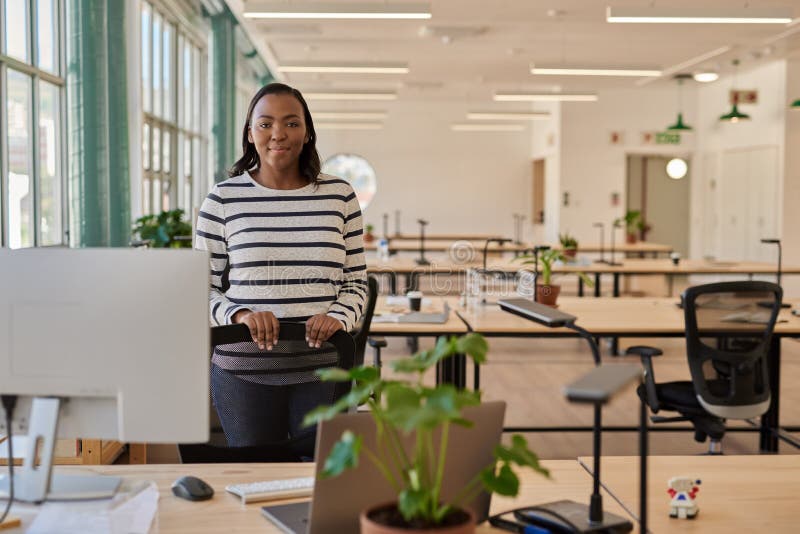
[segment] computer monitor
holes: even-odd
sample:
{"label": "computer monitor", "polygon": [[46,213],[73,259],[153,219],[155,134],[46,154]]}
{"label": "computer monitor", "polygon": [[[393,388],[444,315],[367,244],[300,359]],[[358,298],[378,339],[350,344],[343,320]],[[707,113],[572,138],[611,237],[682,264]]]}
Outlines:
{"label": "computer monitor", "polygon": [[[209,287],[208,254],[192,250],[76,249],[0,250],[0,393],[20,396],[14,414],[13,433],[29,434],[25,464],[15,487],[16,498],[37,502],[46,498],[80,498],[82,492],[40,472],[49,471],[54,438],[116,439],[126,442],[206,442],[209,430]],[[44,469],[31,469],[37,440],[41,442],[39,453]],[[101,488],[84,485],[83,497],[101,495]],[[4,411],[0,408],[0,434],[6,434]],[[0,480],[0,494],[7,489],[8,479]]]}

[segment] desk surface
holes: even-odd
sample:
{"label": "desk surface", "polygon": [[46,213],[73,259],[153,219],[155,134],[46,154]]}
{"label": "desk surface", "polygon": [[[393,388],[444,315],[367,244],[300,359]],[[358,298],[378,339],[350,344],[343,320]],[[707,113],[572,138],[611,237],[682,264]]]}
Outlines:
{"label": "desk surface", "polygon": [[[798,533],[800,516],[800,456],[793,455],[759,456],[725,456],[649,457],[648,480],[648,529],[655,533],[701,533],[706,534],[740,532]],[[638,457],[605,457],[601,465],[601,480],[616,499],[637,516],[639,508]],[[669,478],[683,475],[698,478],[702,481],[696,502],[700,510],[696,520],[670,519],[669,514],[669,498],[666,491]],[[579,458],[580,462],[591,472],[592,458]]]}
{"label": "desk surface", "polygon": [[[275,533],[281,532],[262,516],[260,508],[265,503],[256,503],[243,506],[238,498],[225,492],[224,488],[227,484],[313,475],[313,464],[197,464],[193,465],[167,465],[72,467],[59,468],[59,472],[92,472],[154,481],[159,489],[159,533],[164,534],[194,534],[234,532],[238,534]],[[567,499],[588,503],[591,487],[591,479],[583,468],[573,459],[542,462],[551,472],[553,480],[548,480],[528,470],[522,472],[520,495],[515,499],[493,497],[491,512],[498,513],[518,506]],[[174,480],[184,475],[194,475],[203,479],[215,489],[215,498],[204,502],[189,502],[173,496],[170,487]],[[627,516],[621,506],[606,493],[605,508],[614,513]],[[486,526],[480,526],[478,533],[501,532]],[[26,528],[30,524],[28,520],[22,524]],[[7,531],[17,534],[21,529]]]}
{"label": "desk surface", "polygon": [[[386,322],[372,322],[370,326],[370,334],[387,336],[421,335],[459,335],[467,333],[467,325],[455,314],[455,309],[458,305],[458,299],[451,297],[440,297],[432,296],[432,307],[422,309],[421,311],[440,312],[445,301],[450,305],[451,311],[447,321],[443,323],[418,323]],[[408,311],[407,306],[388,306],[386,297],[380,295],[376,303],[375,313]]]}
{"label": "desk surface", "polygon": [[[684,312],[677,306],[678,298],[632,298],[628,297],[612,298],[608,297],[596,298],[560,297],[558,310],[578,317],[577,324],[595,335],[619,335],[626,336],[662,334],[668,336],[682,336],[684,332]],[[572,332],[564,328],[550,328],[504,311],[496,303],[457,310],[474,331],[484,334],[505,335],[562,335]],[[776,324],[775,333],[785,335],[793,335],[800,334],[800,317],[792,316],[789,309],[783,309],[778,317],[786,321]]]}
{"label": "desk surface", "polygon": [[[465,236],[460,238],[448,240],[444,238],[432,239],[426,235],[425,252],[447,252],[454,246],[458,248],[471,247],[478,255],[482,254],[486,241],[475,236]],[[673,247],[669,245],[645,242],[639,242],[632,244],[626,243],[615,245],[615,252],[622,253],[639,253],[646,254],[669,253],[673,251]],[[418,252],[420,248],[420,239],[398,238],[389,237],[389,250],[397,252]],[[509,243],[502,244],[490,243],[487,251],[495,253],[514,252],[531,249],[540,243],[523,243],[519,244]],[[598,253],[602,248],[598,245],[591,244],[589,245],[581,245],[578,250],[579,253]],[[366,250],[377,250],[379,239],[365,243]],[[610,249],[607,245],[602,249],[606,254],[610,254]],[[561,249],[560,245],[551,243],[550,248]]]}

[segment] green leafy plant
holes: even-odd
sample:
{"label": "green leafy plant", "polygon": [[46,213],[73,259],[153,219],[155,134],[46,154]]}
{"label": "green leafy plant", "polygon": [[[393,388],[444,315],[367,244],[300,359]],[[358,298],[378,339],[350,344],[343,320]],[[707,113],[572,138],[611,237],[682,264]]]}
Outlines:
{"label": "green leafy plant", "polygon": [[[141,217],[136,220],[132,229],[132,234],[140,240],[148,242],[151,247],[158,248],[192,248],[191,238],[192,230],[191,225],[183,220],[184,210],[180,209],[175,209],[170,211],[163,211],[157,215],[148,215]],[[175,239],[183,236],[188,239]]]}
{"label": "green leafy plant", "polygon": [[366,224],[365,226],[365,230],[367,234],[372,234],[374,227],[372,224]]}
{"label": "green leafy plant", "polygon": [[624,223],[626,229],[626,233],[631,234],[636,234],[637,231],[641,231],[645,229],[645,224],[640,210],[628,210],[623,217],[619,218],[614,221],[614,226],[618,227]]}
{"label": "green leafy plant", "polygon": [[[554,262],[559,261],[565,262],[566,258],[561,250],[555,249],[542,250],[538,255],[538,261],[540,269],[541,282],[537,281],[537,285],[551,285],[552,277],[552,269]],[[522,265],[536,263],[536,257],[533,255],[522,255],[517,258],[523,260]],[[593,287],[594,283],[585,273],[581,272],[574,273],[581,278],[588,287]]]}
{"label": "green leafy plant", "polygon": [[573,249],[578,249],[578,243],[574,236],[573,236],[567,232],[563,234],[559,234],[559,240],[563,250]]}
{"label": "green leafy plant", "polygon": [[[475,498],[483,488],[501,495],[515,496],[519,489],[519,480],[512,467],[528,467],[549,478],[549,472],[541,466],[535,453],[530,450],[524,437],[514,434],[510,446],[500,444],[494,448],[494,460],[469,482],[451,502],[442,502],[442,489],[450,427],[454,425],[468,427],[473,424],[462,416],[463,408],[480,404],[480,392],[462,390],[448,384],[430,387],[423,384],[423,375],[443,360],[457,354],[465,354],[477,363],[485,363],[488,349],[486,341],[480,334],[472,333],[459,337],[440,337],[434,348],[390,363],[395,372],[412,376],[409,380],[384,380],[375,367],[360,367],[349,370],[331,369],[318,371],[324,381],[354,381],[351,392],[332,405],[319,407],[306,415],[305,424],[309,425],[330,419],[344,410],[366,404],[377,427],[377,450],[370,450],[363,444],[363,437],[346,430],[332,449],[321,472],[321,477],[333,477],[357,465],[362,454],[374,465],[397,493],[397,506],[406,522],[425,527],[437,526],[452,512]],[[403,445],[402,436],[415,433],[414,447],[409,453]],[[441,428],[439,447],[434,446],[433,433]]]}

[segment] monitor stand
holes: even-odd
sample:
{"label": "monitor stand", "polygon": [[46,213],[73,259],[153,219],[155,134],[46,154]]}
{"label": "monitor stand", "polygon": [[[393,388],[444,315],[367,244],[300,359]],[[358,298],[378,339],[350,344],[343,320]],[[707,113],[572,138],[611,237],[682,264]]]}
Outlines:
{"label": "monitor stand", "polygon": [[[47,500],[81,500],[110,498],[114,496],[121,482],[121,477],[94,475],[76,475],[52,474],[52,467],[61,399],[36,397],[32,403],[24,463],[20,472],[14,474],[14,500],[37,503]],[[9,476],[1,476],[0,481],[0,498],[9,498]],[[35,465],[38,456],[39,466]]]}

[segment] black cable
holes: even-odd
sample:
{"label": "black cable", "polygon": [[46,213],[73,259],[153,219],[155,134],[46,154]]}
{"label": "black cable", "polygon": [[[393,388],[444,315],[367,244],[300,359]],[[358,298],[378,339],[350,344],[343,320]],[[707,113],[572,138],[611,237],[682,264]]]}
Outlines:
{"label": "black cable", "polygon": [[10,511],[14,498],[14,484],[13,469],[14,465],[13,448],[13,435],[12,426],[13,412],[15,408],[17,400],[17,395],[2,395],[2,404],[4,408],[6,416],[8,451],[8,468],[9,490],[8,501],[5,509],[0,519],[0,526],[5,521]]}

